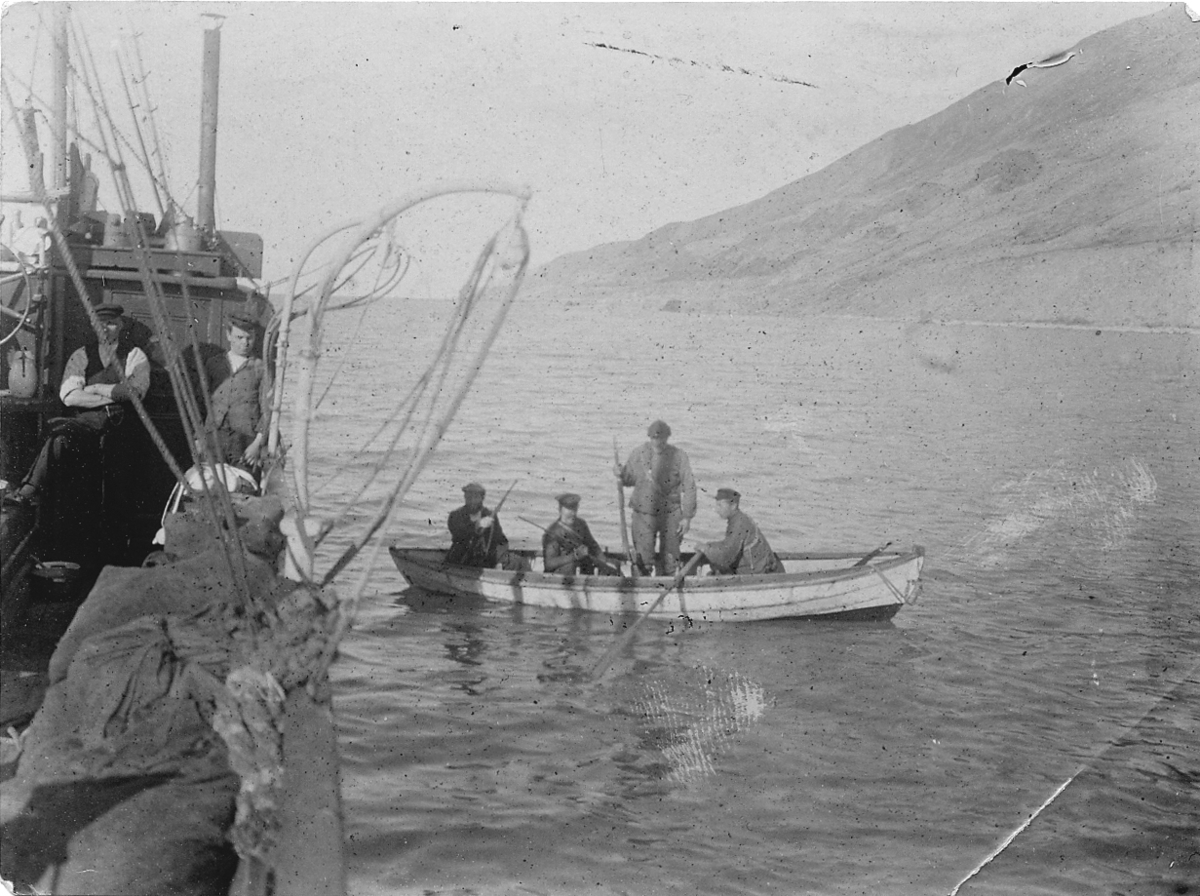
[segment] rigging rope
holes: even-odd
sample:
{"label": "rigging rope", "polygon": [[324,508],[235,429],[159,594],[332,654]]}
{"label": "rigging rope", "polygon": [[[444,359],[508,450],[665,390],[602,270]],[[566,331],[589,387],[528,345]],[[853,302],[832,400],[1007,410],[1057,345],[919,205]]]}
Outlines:
{"label": "rigging rope", "polygon": [[[133,249],[142,278],[142,286],[160,342],[166,354],[165,365],[187,437],[194,445],[204,428],[178,349],[172,337],[160,285],[153,276],[149,256],[149,238],[137,218],[133,217],[137,227]],[[117,135],[118,130],[113,122],[86,36],[76,33],[76,41],[80,51],[81,66],[71,68],[90,100],[97,118],[99,149],[112,170],[119,203],[127,218],[138,210]],[[222,545],[222,553],[235,586],[248,609],[257,603],[249,589],[245,555],[237,531],[236,517],[224,483],[210,485],[206,477],[201,477],[202,505]],[[86,286],[52,210],[50,199],[42,189],[41,201],[47,211],[52,235],[93,330],[102,339],[104,330],[90,303]],[[178,482],[186,483],[185,477],[149,416],[141,399],[131,391],[131,403],[155,446]],[[200,460],[209,465],[215,462],[216,452],[208,440],[200,440]],[[183,285],[185,303],[191,305],[185,281]],[[125,383],[124,370],[118,370],[121,382]]]}
{"label": "rigging rope", "polygon": [[42,6],[38,10],[37,22],[33,47],[33,55],[30,63],[29,86],[29,91],[25,101],[27,105],[31,104],[33,99],[32,92],[32,86],[35,82],[37,67],[40,56],[39,51],[40,40],[44,25],[42,16],[46,7]]}

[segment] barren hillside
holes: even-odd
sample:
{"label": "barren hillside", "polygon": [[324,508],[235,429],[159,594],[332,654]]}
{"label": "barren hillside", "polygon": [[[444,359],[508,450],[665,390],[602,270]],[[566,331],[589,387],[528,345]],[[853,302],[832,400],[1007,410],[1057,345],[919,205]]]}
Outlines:
{"label": "barren hillside", "polygon": [[1009,86],[1002,78],[922,122],[890,132],[819,171],[750,203],[695,221],[668,225],[635,242],[609,244],[555,259],[529,278],[529,301],[601,302],[629,310],[677,301],[683,310],[801,313],[853,313],[884,317],[1075,322],[1102,325],[1200,325],[1200,252],[1196,242],[1200,188],[1200,24],[1192,24],[1181,4],[1082,39],[1073,58],[1056,67],[1027,69]]}

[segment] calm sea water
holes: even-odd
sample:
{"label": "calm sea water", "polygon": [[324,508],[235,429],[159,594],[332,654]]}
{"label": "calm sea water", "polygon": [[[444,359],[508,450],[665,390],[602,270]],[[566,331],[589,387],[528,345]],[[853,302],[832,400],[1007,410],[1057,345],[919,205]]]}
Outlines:
{"label": "calm sea water", "polygon": [[[401,512],[390,540],[443,545],[445,520],[468,480],[484,482],[492,504],[517,480],[501,518],[513,543],[537,546],[541,533],[518,517],[549,523],[559,491],[579,491],[584,515],[603,544],[620,547],[612,439],[626,455],[661,416],[690,456],[702,493],[693,534],[710,539],[723,531],[710,496],[730,484],[777,549],[859,549],[920,543],[929,551],[922,596],[887,623],[648,624],[600,682],[581,676],[614,642],[609,618],[444,600],[411,591],[390,564],[377,570],[334,672],[354,894],[927,894],[948,893],[982,864],[960,893],[1184,893],[1200,888],[1200,598],[1196,573],[1200,547],[1200,336],[651,313],[626,321],[582,308],[548,312],[517,303],[472,392]],[[327,502],[376,457],[354,449],[429,357],[442,331],[440,306],[400,304],[360,331],[360,345],[332,351],[346,379],[327,399],[314,464]],[[1048,800],[1049,804],[989,863],[983,861]]]}

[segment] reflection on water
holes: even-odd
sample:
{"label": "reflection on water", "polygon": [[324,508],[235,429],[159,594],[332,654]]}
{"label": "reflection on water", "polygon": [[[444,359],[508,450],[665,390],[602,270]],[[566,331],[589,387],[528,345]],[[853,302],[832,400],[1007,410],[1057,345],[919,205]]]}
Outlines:
{"label": "reflection on water", "polygon": [[468,667],[468,670],[460,670],[450,676],[452,686],[476,697],[481,693],[476,687],[483,684],[488,678],[480,668],[483,664],[481,659],[484,648],[484,641],[477,626],[467,623],[447,625],[444,630],[445,644],[448,657],[453,662]]}
{"label": "reflection on water", "polygon": [[1101,551],[1121,549],[1137,522],[1136,505],[1152,503],[1157,496],[1157,482],[1143,461],[1136,458],[1128,458],[1105,469],[1082,469],[1061,461],[1047,469],[1030,472],[1019,481],[1002,483],[995,488],[1000,515],[989,520],[983,530],[969,537],[960,549],[980,565],[989,567],[1004,564],[1007,553],[1024,539],[1050,536],[1055,529],[1068,530],[1072,538],[1086,537]]}
{"label": "reflection on water", "polygon": [[691,681],[681,676],[662,681],[649,681],[640,685],[643,695],[632,702],[632,711],[641,717],[639,740],[646,749],[660,751],[666,762],[666,777],[672,782],[685,784],[715,772],[713,761],[740,731],[760,719],[766,709],[767,699],[760,685],[736,673],[698,667],[692,671]]}
{"label": "reflection on water", "polygon": [[[1200,654],[1195,557],[1200,556],[1195,337],[955,327],[922,328],[911,345],[903,324],[648,315],[639,328],[621,328],[582,309],[547,313],[519,308],[430,468],[413,490],[394,538],[417,545],[445,544],[445,516],[475,478],[499,492],[519,478],[501,516],[551,521],[559,491],[583,494],[580,511],[604,546],[621,545],[611,463],[613,435],[627,453],[656,416],[667,419],[696,472],[702,498],[692,534],[704,541],[723,531],[710,496],[729,484],[778,550],[870,549],[888,541],[927,546],[922,599],[887,623],[646,624],[598,683],[583,675],[620,635],[608,617],[448,599],[409,589],[393,569],[383,569],[334,670],[354,893],[946,893],[1068,779],[1072,782],[962,893],[1165,892],[1200,880],[1196,656]],[[340,437],[370,425],[370,396],[348,387],[322,466],[371,464],[340,449]],[[386,326],[363,357],[393,361]],[[541,533],[508,524],[514,547],[536,547]]]}

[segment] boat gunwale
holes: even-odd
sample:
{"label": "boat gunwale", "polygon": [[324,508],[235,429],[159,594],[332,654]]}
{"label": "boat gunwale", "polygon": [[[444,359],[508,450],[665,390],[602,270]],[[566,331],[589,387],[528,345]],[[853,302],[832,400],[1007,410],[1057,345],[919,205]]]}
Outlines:
{"label": "boat gunwale", "polygon": [[[451,578],[464,576],[500,584],[555,587],[567,586],[584,588],[591,591],[630,592],[630,583],[636,583],[637,589],[649,592],[659,588],[670,588],[675,582],[674,576],[618,576],[580,575],[567,576],[530,570],[526,571],[501,570],[431,562],[412,554],[445,555],[444,548],[406,548],[391,544],[389,551],[394,561],[399,558],[441,576]],[[741,589],[764,590],[771,588],[828,583],[858,578],[876,571],[883,573],[923,559],[925,552],[923,547],[917,545],[907,551],[882,553],[871,559],[885,558],[880,561],[858,566],[776,574],[699,576],[688,579],[680,585],[681,590],[727,590],[734,587]],[[864,555],[857,552],[777,552],[781,560],[860,560]],[[516,555],[534,558],[540,552],[533,550],[513,550]]]}

